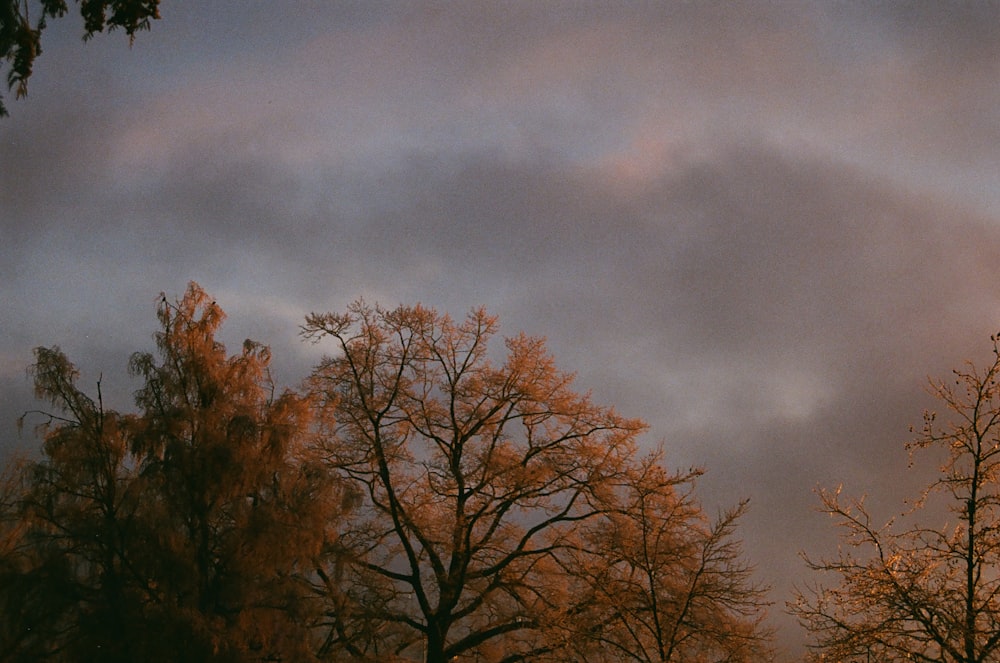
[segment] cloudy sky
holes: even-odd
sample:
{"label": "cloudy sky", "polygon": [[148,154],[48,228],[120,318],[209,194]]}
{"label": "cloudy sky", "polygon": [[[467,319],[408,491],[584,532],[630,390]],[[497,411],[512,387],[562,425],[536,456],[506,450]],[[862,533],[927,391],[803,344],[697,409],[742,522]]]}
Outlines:
{"label": "cloudy sky", "polygon": [[161,19],[129,49],[124,33],[104,34],[83,45],[79,19],[52,21],[25,100],[4,95],[12,117],[0,121],[0,440],[4,454],[36,447],[33,438],[14,429],[16,415],[33,406],[26,370],[33,346],[59,344],[119,407],[128,407],[127,355],[151,348],[158,294],[181,295],[189,279],[200,282],[229,313],[225,340],[234,345],[247,336],[272,344],[279,379],[292,385],[305,375],[321,351],[298,340],[298,327],[307,311],[339,311],[358,296],[386,305],[421,302],[457,316],[480,304],[500,316],[504,332],[546,336],[559,364],[599,401],[650,422],[649,445],[664,440],[671,464],[707,468],[699,493],[710,511],[749,496],[752,510],[740,532],[763,580],[774,584],[774,622],[791,661],[804,637],[781,610],[792,586],[808,579],[797,552],[830,548],[830,522],[815,512],[814,488],[842,483],[849,494],[868,493],[878,515],[893,516],[925,473],[908,469],[903,443],[927,406],[926,377],[990,355],[989,337],[1000,325],[1000,4],[909,2],[564,2],[164,2]]}

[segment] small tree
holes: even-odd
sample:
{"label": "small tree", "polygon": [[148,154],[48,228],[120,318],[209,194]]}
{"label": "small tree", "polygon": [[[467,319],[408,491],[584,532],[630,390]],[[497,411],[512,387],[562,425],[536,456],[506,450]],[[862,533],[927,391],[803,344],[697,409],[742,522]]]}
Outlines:
{"label": "small tree", "polygon": [[[107,661],[134,659],[134,640],[120,638],[120,634],[134,629],[138,597],[127,550],[135,533],[137,510],[135,465],[129,451],[129,418],[104,408],[99,381],[96,398],[92,398],[78,387],[79,372],[58,348],[36,348],[32,370],[36,397],[47,402],[54,410],[26,413],[42,416],[43,460],[23,466],[19,501],[24,553],[18,566],[22,581],[29,580],[34,586],[19,597],[45,618],[24,628],[42,633],[50,652],[61,652],[71,660],[100,656]],[[19,656],[40,656],[40,652],[25,651],[22,644],[10,651],[20,650]]]}
{"label": "small tree", "polygon": [[874,524],[863,500],[842,502],[839,490],[821,492],[822,510],[832,516],[842,529],[846,548],[833,558],[806,559],[811,570],[839,577],[839,585],[818,585],[800,592],[791,608],[814,638],[812,660],[863,661],[918,661],[950,663],[984,663],[1000,659],[1000,385],[1000,346],[993,336],[994,361],[984,370],[969,364],[954,373],[953,381],[931,381],[931,390],[947,408],[943,422],[933,412],[927,412],[917,438],[907,446],[912,453],[930,448],[946,455],[937,477],[924,491],[904,520],[910,522],[931,506],[944,505],[951,518],[940,530],[915,523],[904,526],[891,521],[881,526]]}
{"label": "small tree", "polygon": [[31,518],[25,514],[25,496],[30,490],[30,474],[23,460],[13,460],[6,466],[0,487],[0,593],[0,661],[6,663],[43,660],[59,649],[72,602],[66,590],[70,576],[67,560],[37,546],[37,540],[31,534]]}
{"label": "small tree", "polygon": [[735,530],[738,520],[747,510],[747,501],[722,513],[711,523],[693,498],[694,481],[701,471],[673,475],[664,470],[659,451],[641,460],[619,488],[621,498],[617,508],[587,530],[587,545],[575,552],[573,568],[586,579],[585,590],[590,599],[579,602],[582,610],[573,621],[572,638],[585,660],[595,660],[593,642],[608,654],[607,660],[658,663],[700,661],[757,662],[771,660],[771,631],[763,626],[767,587],[753,583],[751,567],[744,561]]}

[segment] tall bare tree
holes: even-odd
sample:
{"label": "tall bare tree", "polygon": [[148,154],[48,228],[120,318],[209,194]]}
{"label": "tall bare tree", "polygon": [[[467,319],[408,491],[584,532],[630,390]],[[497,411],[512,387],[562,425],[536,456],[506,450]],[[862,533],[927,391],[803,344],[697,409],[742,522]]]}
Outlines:
{"label": "tall bare tree", "polygon": [[565,606],[556,569],[561,548],[574,544],[577,524],[602,514],[612,481],[625,472],[642,425],[571,391],[571,376],[557,371],[541,340],[522,336],[508,339],[501,364],[489,357],[488,342],[496,332],[497,320],[479,309],[459,323],[420,306],[385,310],[355,303],[346,314],[310,315],[303,330],[309,338],[333,340],[336,353],[323,361],[310,381],[333,415],[327,431],[330,466],[354,484],[365,502],[340,541],[352,565],[320,569],[332,599],[330,644],[356,655],[379,657],[413,655],[420,649],[429,663],[485,652],[501,638],[508,659],[553,647],[540,635],[542,622]]}
{"label": "tall bare tree", "polygon": [[[834,558],[806,559],[811,570],[836,579],[835,585],[818,584],[800,591],[791,608],[814,638],[812,659],[846,661],[920,661],[940,663],[984,663],[1000,660],[1000,385],[1000,347],[993,337],[993,362],[981,369],[969,363],[948,381],[931,381],[931,389],[945,407],[944,417],[928,412],[915,440],[908,445],[911,453],[924,451],[943,458],[937,478],[926,487],[910,512],[898,522],[876,524],[862,500],[843,501],[838,490],[821,492],[822,508],[839,524],[845,546]],[[933,518],[935,514],[946,514],[941,528],[928,527],[917,520]]]}
{"label": "tall bare tree", "polygon": [[[676,653],[652,660],[751,660],[712,656],[711,639],[742,638],[731,627],[754,630],[756,619],[733,620],[731,610],[752,612],[762,606],[757,591],[742,586],[749,569],[736,562],[737,548],[729,539],[740,508],[711,527],[689,497],[672,491],[690,477],[672,477],[659,467],[659,457],[637,461],[636,438],[646,427],[571,390],[572,376],[558,370],[541,340],[520,335],[506,340],[505,352],[491,354],[488,346],[497,329],[496,319],[477,309],[459,323],[420,306],[385,310],[358,302],[344,314],[311,315],[303,331],[311,339],[333,341],[335,352],[318,366],[310,382],[328,410],[324,435],[330,468],[356,487],[361,505],[341,535],[336,563],[318,563],[317,589],[329,598],[329,651],[377,660],[422,657],[429,663],[441,663],[458,658],[492,661],[594,660],[650,643],[646,634],[628,643],[627,631],[651,617],[646,600],[671,600],[686,591],[687,609],[661,606],[651,616],[664,621],[651,637],[667,639]],[[660,575],[653,584],[628,586],[629,614],[614,611],[606,580],[625,588],[623,564],[643,565],[638,546],[657,547],[655,566],[641,571]],[[637,544],[632,538],[644,527],[659,529]]]}

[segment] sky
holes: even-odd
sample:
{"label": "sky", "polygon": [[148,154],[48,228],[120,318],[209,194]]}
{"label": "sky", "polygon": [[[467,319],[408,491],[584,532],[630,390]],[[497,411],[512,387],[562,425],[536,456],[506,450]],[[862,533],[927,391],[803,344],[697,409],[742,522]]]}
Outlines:
{"label": "sky", "polygon": [[223,337],[234,351],[246,336],[271,345],[278,381],[297,385],[325,350],[299,340],[299,326],[309,311],[340,311],[359,297],[388,307],[419,302],[458,317],[479,305],[500,316],[502,333],[545,336],[560,369],[577,372],[577,388],[652,426],[643,444],[664,444],[670,465],[706,468],[697,491],[710,513],[748,497],[751,509],[738,532],[761,581],[772,584],[772,620],[787,661],[799,656],[806,636],[782,609],[793,588],[813,581],[798,554],[832,552],[836,536],[813,491],[843,484],[846,495],[865,495],[876,516],[896,516],[933,469],[925,461],[909,469],[904,443],[928,406],[927,377],[945,376],[965,360],[988,362],[1000,315],[1000,2],[432,2],[179,2],[163,0],[162,17],[131,46],[121,31],[83,42],[80,19],[50,21],[26,100],[4,95],[11,117],[0,120],[0,446],[4,456],[38,449],[28,429],[18,434],[14,419],[35,404],[26,372],[35,346],[59,345],[82,370],[82,386],[126,410],[137,385],[124,370],[131,351],[151,350],[158,296],[179,297],[191,279],[202,285],[229,314]]}

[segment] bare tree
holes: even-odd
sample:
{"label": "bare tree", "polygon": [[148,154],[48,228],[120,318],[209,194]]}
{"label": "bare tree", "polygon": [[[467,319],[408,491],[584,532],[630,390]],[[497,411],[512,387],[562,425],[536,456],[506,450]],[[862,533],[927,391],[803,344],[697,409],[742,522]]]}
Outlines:
{"label": "bare tree", "polygon": [[[949,381],[931,381],[931,389],[946,408],[941,422],[934,412],[927,412],[916,439],[908,445],[911,453],[930,449],[944,457],[937,478],[926,487],[910,512],[900,521],[876,525],[862,500],[842,501],[839,490],[821,492],[822,507],[840,526],[845,547],[834,558],[806,559],[810,569],[839,579],[832,587],[820,584],[802,590],[790,608],[814,637],[812,660],[865,661],[917,661],[951,663],[983,663],[1000,660],[1000,387],[996,384],[1000,367],[1000,347],[993,337],[994,362],[982,370],[969,363]],[[929,528],[915,521],[919,515],[926,519],[933,513],[949,513],[942,528]]]}
{"label": "bare tree", "polygon": [[664,470],[660,451],[640,460],[620,488],[621,498],[616,509],[587,530],[589,545],[576,553],[573,569],[584,577],[592,599],[575,621],[573,642],[583,647],[582,658],[596,660],[589,643],[596,643],[609,655],[607,660],[643,663],[666,663],[670,661],[753,662],[771,660],[771,631],[762,624],[768,604],[767,587],[753,583],[751,566],[743,559],[740,543],[734,536],[737,523],[748,507],[745,501],[721,514],[711,523],[693,497],[694,481],[701,471],[673,475]]}
{"label": "bare tree", "polygon": [[625,471],[642,425],[571,391],[571,376],[557,371],[541,340],[522,336],[507,339],[504,362],[496,365],[488,355],[487,342],[496,333],[497,320],[478,309],[460,323],[419,306],[388,311],[355,303],[345,315],[310,315],[303,331],[309,338],[334,340],[337,353],[323,361],[310,381],[335,416],[326,432],[330,466],[356,485],[365,505],[340,539],[344,554],[354,562],[345,568],[322,568],[319,576],[330,579],[331,643],[355,655],[386,656],[422,653],[432,663],[487,649],[502,637],[507,656],[551,648],[539,633],[546,616],[565,607],[556,569],[559,550],[573,543],[577,526],[605,511],[603,492]]}
{"label": "bare tree", "polygon": [[[670,476],[659,467],[659,456],[638,463],[635,438],[646,428],[642,422],[625,418],[571,390],[572,376],[557,370],[542,341],[522,335],[507,339],[503,357],[491,356],[487,345],[496,332],[497,320],[478,309],[460,323],[419,306],[384,310],[358,302],[344,315],[309,315],[303,331],[308,338],[333,340],[335,352],[317,368],[310,382],[328,410],[323,438],[330,468],[356,487],[362,504],[341,534],[336,561],[318,563],[317,590],[329,598],[329,651],[382,660],[423,656],[428,663],[442,663],[457,657],[487,661],[592,660],[650,642],[646,634],[627,642],[627,631],[652,615],[642,602],[679,598],[670,583],[683,585],[688,608],[660,605],[651,618],[665,620],[652,630],[677,652],[655,660],[751,660],[707,657],[713,638],[733,642],[743,637],[730,628],[755,628],[755,618],[740,622],[731,611],[760,607],[757,591],[741,586],[749,569],[736,562],[737,548],[729,538],[742,506],[709,527],[690,498],[672,491],[690,477]],[[659,574],[653,583],[629,587],[628,597],[608,594],[614,582],[626,586],[622,564],[633,564],[636,572]],[[617,597],[631,602],[628,614],[607,612]],[[636,545],[658,550],[649,568]],[[596,620],[614,621],[615,626],[580,629]],[[698,640],[707,658],[687,657]],[[640,543],[631,539],[645,526]]]}

